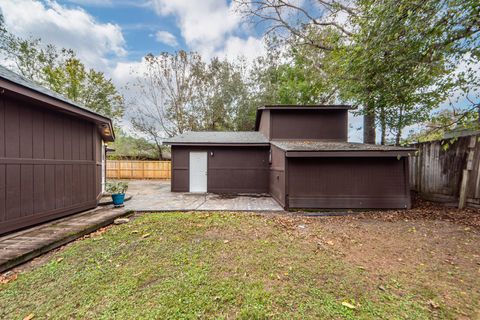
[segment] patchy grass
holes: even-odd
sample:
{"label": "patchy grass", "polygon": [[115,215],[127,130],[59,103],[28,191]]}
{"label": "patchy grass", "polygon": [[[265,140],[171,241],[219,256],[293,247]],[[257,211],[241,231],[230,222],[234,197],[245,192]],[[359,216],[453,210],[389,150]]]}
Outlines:
{"label": "patchy grass", "polygon": [[[406,222],[377,222],[373,220],[352,220],[341,218],[300,218],[224,213],[160,213],[141,215],[128,224],[110,227],[106,231],[75,242],[49,256],[44,264],[18,274],[18,279],[0,285],[0,318],[19,319],[33,314],[37,318],[63,319],[68,318],[119,318],[153,318],[189,319],[198,318],[283,319],[308,318],[363,319],[381,318],[388,319],[477,318],[480,298],[480,266],[477,259],[479,238],[476,230],[457,230],[448,225],[416,226],[415,232]],[[447,245],[446,251],[469,256],[460,261],[449,255],[449,260],[433,251],[440,250]],[[423,237],[430,232],[445,233],[444,244],[434,237]],[[413,242],[423,249],[403,252]],[[378,242],[382,237],[386,238],[384,247]]]}

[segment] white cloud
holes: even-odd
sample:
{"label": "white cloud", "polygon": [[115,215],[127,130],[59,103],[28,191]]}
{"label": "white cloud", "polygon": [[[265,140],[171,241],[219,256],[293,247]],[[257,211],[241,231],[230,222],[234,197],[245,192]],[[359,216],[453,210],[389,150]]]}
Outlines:
{"label": "white cloud", "polygon": [[266,49],[263,40],[258,38],[253,37],[249,37],[246,39],[234,36],[226,38],[225,44],[223,49],[213,53],[214,56],[223,57],[229,59],[233,59],[239,56],[244,57],[247,61],[251,61],[255,58],[266,53]]}
{"label": "white cloud", "polygon": [[165,31],[158,31],[155,35],[155,37],[157,41],[168,45],[172,47],[174,47],[178,45],[178,44],[177,40],[175,36],[169,32]]}
{"label": "white cloud", "polygon": [[59,47],[72,48],[87,66],[106,71],[113,66],[114,60],[126,55],[125,42],[121,29],[118,25],[110,23],[101,23],[97,21],[89,14],[81,8],[67,8],[54,1],[42,2],[31,0],[1,0],[0,8],[5,18],[5,22],[9,31],[21,37],[29,37],[40,38],[46,43],[51,43]]}
{"label": "white cloud", "polygon": [[235,29],[241,18],[234,13],[230,6],[223,0],[206,0],[202,1],[180,0],[153,0],[152,5],[157,14],[162,16],[173,15],[177,17],[179,26],[183,37],[188,45],[193,46],[197,46],[207,42],[214,46],[220,44],[226,34]]}
{"label": "white cloud", "polygon": [[209,59],[215,56],[233,58],[240,55],[250,59],[262,54],[265,52],[261,38],[256,38],[252,36],[247,38],[241,37],[236,33],[245,31],[245,26],[242,22],[241,16],[235,11],[235,2],[229,3],[225,0],[205,0],[201,1],[181,0],[151,0],[151,6],[159,16],[174,16],[177,20],[177,25],[186,44],[190,49],[199,52],[204,58]]}
{"label": "white cloud", "polygon": [[69,2],[81,5],[97,6],[101,7],[105,7],[112,6],[113,4],[112,0],[69,0]]}

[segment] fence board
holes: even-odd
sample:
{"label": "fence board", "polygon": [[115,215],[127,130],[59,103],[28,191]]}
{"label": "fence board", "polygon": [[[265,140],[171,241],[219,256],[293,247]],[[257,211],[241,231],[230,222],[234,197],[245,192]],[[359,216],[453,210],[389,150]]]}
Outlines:
{"label": "fence board", "polygon": [[107,178],[110,179],[171,179],[171,161],[151,161],[129,160],[107,160]]}
{"label": "fence board", "polygon": [[[454,201],[458,201],[463,170],[467,168],[467,160],[470,140],[470,136],[460,137],[446,149],[442,148],[442,141],[435,141],[416,144],[414,146],[419,151],[410,157],[409,166],[410,172],[409,176],[411,189],[433,200]],[[467,202],[471,204],[480,204],[480,143],[477,142],[473,148],[472,168],[469,172]]]}

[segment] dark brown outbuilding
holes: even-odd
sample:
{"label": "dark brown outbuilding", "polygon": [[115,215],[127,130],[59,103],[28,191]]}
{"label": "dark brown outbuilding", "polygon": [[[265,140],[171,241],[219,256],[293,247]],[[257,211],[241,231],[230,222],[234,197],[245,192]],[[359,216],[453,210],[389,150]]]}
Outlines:
{"label": "dark brown outbuilding", "polygon": [[0,66],[0,234],[26,227],[56,218],[96,207],[102,194],[102,159],[103,155],[102,141],[114,141],[114,135],[111,120],[88,110]]}
{"label": "dark brown outbuilding", "polygon": [[197,133],[188,133],[171,139],[172,147],[172,177],[171,190],[178,192],[189,192],[191,179],[190,160],[191,154],[200,153],[205,155],[205,167],[198,177],[205,190],[196,190],[196,192],[229,193],[268,193],[269,155],[269,142],[260,132],[199,132]]}
{"label": "dark brown outbuilding", "polygon": [[276,105],[259,107],[254,132],[189,132],[171,139],[165,142],[172,145],[172,191],[231,193],[270,193],[274,199],[286,209],[297,208],[301,209],[338,208],[407,208],[411,207],[408,177],[408,155],[413,149],[399,147],[363,144],[347,142],[348,114],[349,105],[311,106]]}

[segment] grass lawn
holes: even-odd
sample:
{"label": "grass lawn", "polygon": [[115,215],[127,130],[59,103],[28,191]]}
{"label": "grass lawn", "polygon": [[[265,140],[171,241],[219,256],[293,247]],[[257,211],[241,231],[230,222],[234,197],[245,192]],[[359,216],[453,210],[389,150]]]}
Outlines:
{"label": "grass lawn", "polygon": [[475,318],[479,316],[480,287],[479,232],[445,222],[379,221],[366,219],[356,220],[343,217],[327,218],[298,218],[270,215],[261,216],[242,213],[161,213],[140,215],[128,224],[114,226],[71,244],[47,256],[41,264],[19,273],[17,279],[0,285],[0,319],[22,319],[30,314],[34,319],[103,318],[187,319],[206,318],[231,319],[298,318],[379,319]]}

